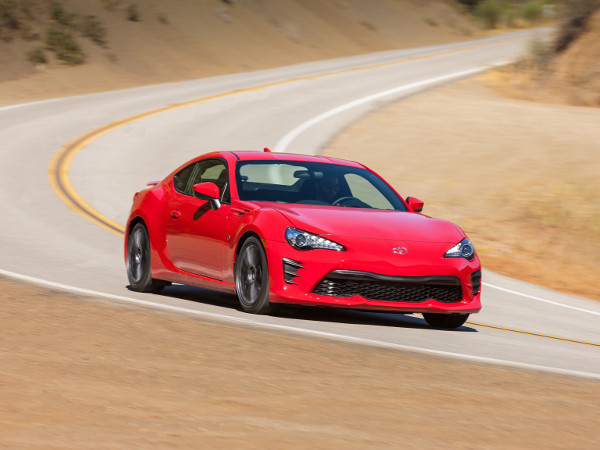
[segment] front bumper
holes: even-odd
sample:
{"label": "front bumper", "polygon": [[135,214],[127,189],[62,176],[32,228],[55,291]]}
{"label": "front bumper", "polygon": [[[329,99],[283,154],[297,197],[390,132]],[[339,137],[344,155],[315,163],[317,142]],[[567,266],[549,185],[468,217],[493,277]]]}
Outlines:
{"label": "front bumper", "polygon": [[471,262],[461,258],[443,258],[445,245],[409,242],[401,244],[410,249],[411,257],[404,257],[392,253],[393,246],[399,244],[378,240],[364,240],[347,247],[347,251],[315,250],[301,251],[293,248],[285,242],[267,241],[266,246],[270,278],[270,301],[276,303],[287,303],[311,306],[323,306],[380,311],[446,313],[476,313],[481,309],[480,294],[480,263],[477,257]]}

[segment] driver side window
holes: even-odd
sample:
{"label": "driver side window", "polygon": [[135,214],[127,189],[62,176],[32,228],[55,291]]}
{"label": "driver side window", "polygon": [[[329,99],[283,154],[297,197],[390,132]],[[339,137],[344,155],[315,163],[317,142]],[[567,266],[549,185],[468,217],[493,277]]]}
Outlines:
{"label": "driver side window", "polygon": [[228,172],[226,164],[222,160],[216,159],[209,159],[211,160],[198,161],[196,169],[192,174],[191,181],[188,186],[190,192],[189,195],[193,195],[193,186],[198,183],[209,182],[215,183],[219,189],[221,201],[228,203],[230,202],[230,198],[228,182]]}

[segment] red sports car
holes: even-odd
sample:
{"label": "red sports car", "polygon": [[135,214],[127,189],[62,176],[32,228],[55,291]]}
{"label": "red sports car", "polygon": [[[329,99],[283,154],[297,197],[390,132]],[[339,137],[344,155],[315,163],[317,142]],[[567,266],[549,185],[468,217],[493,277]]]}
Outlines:
{"label": "red sports car", "polygon": [[470,314],[480,311],[481,266],[473,246],[459,227],[449,222],[422,215],[423,202],[410,196],[404,201],[394,189],[374,172],[361,164],[327,157],[261,152],[226,151],[207,154],[189,161],[159,182],[148,183],[151,187],[135,194],[125,236],[125,260],[131,290],[155,293],[173,282],[237,294],[242,310],[252,313],[266,313],[277,304],[281,303],[406,313],[421,313],[430,325],[441,328],[461,327]]}

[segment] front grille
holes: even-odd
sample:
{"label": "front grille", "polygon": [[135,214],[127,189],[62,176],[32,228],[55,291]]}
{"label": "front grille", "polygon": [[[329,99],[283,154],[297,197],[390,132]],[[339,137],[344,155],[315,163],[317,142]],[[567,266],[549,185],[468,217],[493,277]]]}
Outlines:
{"label": "front grille", "polygon": [[475,295],[479,294],[481,285],[481,279],[482,275],[481,270],[477,270],[471,274],[472,283],[473,289],[473,295]]}
{"label": "front grille", "polygon": [[349,297],[358,295],[368,300],[421,303],[431,299],[444,303],[456,303],[462,301],[462,291],[459,279],[455,277],[442,276],[420,277],[399,277],[387,276],[363,272],[345,271],[334,271],[322,280],[313,290],[313,294],[340,297]]}

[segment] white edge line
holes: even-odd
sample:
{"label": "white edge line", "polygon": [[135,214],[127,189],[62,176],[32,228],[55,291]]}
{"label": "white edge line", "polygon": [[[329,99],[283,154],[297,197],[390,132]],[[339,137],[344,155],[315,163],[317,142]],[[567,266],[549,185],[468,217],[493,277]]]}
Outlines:
{"label": "white edge line", "polygon": [[545,299],[516,291],[498,286],[484,282],[482,282],[482,285],[512,294],[517,295],[538,301],[554,305],[587,313],[600,316],[600,312],[597,312],[581,308],[568,305]]}
{"label": "white edge line", "polygon": [[400,86],[367,96],[355,100],[332,109],[316,116],[306,121],[289,131],[274,147],[274,152],[285,152],[287,148],[296,137],[309,128],[326,119],[340,113],[375,100],[413,89],[419,88],[427,85],[439,83],[453,79],[463,77],[484,71],[488,67],[479,67],[424,80]]}
{"label": "white edge line", "polygon": [[411,346],[326,332],[284,325],[264,323],[255,320],[244,318],[238,318],[226,315],[201,311],[147,301],[75,287],[28,276],[0,269],[0,274],[9,277],[36,284],[81,294],[94,296],[119,301],[126,302],[148,307],[195,315],[225,321],[234,322],[266,328],[331,339],[341,341],[392,349],[417,352],[446,357],[457,358],[475,362],[480,362],[509,367],[547,372],[561,375],[581,377],[600,381],[600,374],[563,369],[517,362],[444,351]]}
{"label": "white edge line", "polygon": [[[480,67],[453,73],[397,87],[363,97],[329,110],[310,119],[302,123],[288,132],[274,147],[274,152],[285,152],[293,140],[306,130],[320,122],[335,115],[366,103],[405,91],[421,87],[471,75],[483,71],[492,66],[499,66],[508,64],[511,60],[505,60],[486,67]],[[600,312],[596,312],[563,304],[527,294],[493,285],[483,282],[482,284],[492,288],[516,295],[518,295],[542,302],[595,315],[600,315]]]}
{"label": "white edge line", "polygon": [[4,106],[0,106],[0,112],[9,110],[36,105],[55,102],[65,97],[59,97],[57,98],[53,98],[34,101],[23,103],[13,104]]}
{"label": "white edge line", "polygon": [[[413,351],[508,366],[545,371],[560,374],[577,376],[595,379],[600,379],[600,375],[589,373],[509,361],[450,352],[441,351],[379,341],[276,324],[267,324],[244,318],[237,318],[225,315],[206,312],[130,298],[71,286],[31,277],[0,269],[0,274],[17,279],[63,290],[137,304],[144,306],[192,314],[217,319],[254,325],[267,328],[278,329],[350,342],[366,344],[381,347]],[[283,152],[296,137],[310,127],[330,117],[350,109],[375,100],[420,87],[474,74],[487,68],[480,67],[408,84],[358,99],[327,111],[301,124],[286,134],[276,145],[274,151]],[[596,315],[600,313],[566,305],[483,282],[483,285],[512,294],[555,305]],[[0,111],[55,101],[56,99],[43,100],[0,107]],[[493,65],[503,65],[509,62],[505,61]]]}

